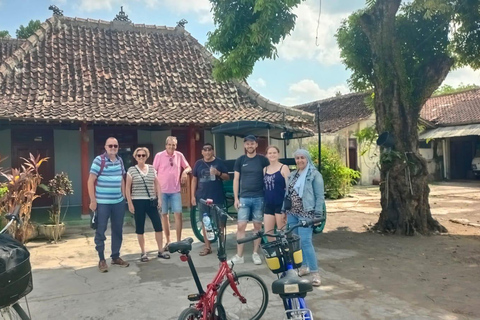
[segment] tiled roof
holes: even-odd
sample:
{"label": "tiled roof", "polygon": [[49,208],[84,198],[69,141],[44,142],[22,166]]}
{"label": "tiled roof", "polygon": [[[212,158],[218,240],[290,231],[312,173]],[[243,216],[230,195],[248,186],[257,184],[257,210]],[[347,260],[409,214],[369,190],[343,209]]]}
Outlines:
{"label": "tiled roof", "polygon": [[26,40],[16,39],[0,39],[0,64],[6,59],[10,57]]}
{"label": "tiled roof", "polygon": [[274,103],[262,97],[245,83],[232,82],[216,83],[211,76],[213,57],[182,27],[171,28],[115,21],[111,22],[106,21],[53,16],[43,23],[40,29],[0,64],[0,119],[35,121],[89,122],[118,124],[169,125],[195,124],[212,125],[239,120],[258,120],[283,123],[283,112],[286,112],[285,120],[291,125],[303,126],[313,121],[313,115]]}
{"label": "tiled roof", "polygon": [[[353,93],[344,95],[300,105],[294,107],[298,109],[316,114],[315,113],[319,104],[320,106],[320,129],[322,133],[332,133],[368,118],[372,115],[373,111],[368,108],[365,103],[365,99],[372,93]],[[316,125],[313,129],[317,131]]]}
{"label": "tiled roof", "polygon": [[467,91],[433,97],[427,100],[420,113],[421,117],[436,124],[438,126],[443,126],[480,123],[480,88]]}

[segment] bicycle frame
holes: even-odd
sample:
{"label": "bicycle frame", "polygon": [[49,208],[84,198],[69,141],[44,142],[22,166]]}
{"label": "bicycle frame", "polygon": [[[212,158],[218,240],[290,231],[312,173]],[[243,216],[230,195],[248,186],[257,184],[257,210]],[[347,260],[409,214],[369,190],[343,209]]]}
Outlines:
{"label": "bicycle frame", "polygon": [[226,221],[226,214],[223,219],[223,211],[215,205],[210,205],[202,199],[201,202],[209,207],[211,215],[214,221],[214,232],[217,233],[218,245],[218,251],[217,255],[220,262],[220,266],[218,271],[213,280],[207,286],[206,292],[204,291],[197,272],[190,254],[188,253],[181,254],[181,260],[188,263],[191,272],[198,290],[198,294],[190,294],[187,298],[191,301],[199,301],[195,304],[194,308],[202,311],[202,320],[212,320],[215,310],[219,287],[225,280],[228,281],[235,294],[243,304],[246,302],[246,298],[242,296],[238,290],[233,269],[228,265],[225,250],[225,245],[224,228],[222,227]]}

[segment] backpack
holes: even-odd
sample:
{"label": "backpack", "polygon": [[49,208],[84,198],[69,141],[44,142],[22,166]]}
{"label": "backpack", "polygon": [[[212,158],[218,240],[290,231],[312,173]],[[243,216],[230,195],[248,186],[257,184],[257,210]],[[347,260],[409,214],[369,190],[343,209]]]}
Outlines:
{"label": "backpack", "polygon": [[[98,178],[102,173],[106,165],[106,153],[104,153],[100,155],[101,160],[100,169],[98,173],[97,178],[95,181],[95,187],[98,181]],[[126,179],[126,173],[124,165],[123,160],[120,156],[117,156],[120,162],[123,174],[122,172],[122,175],[123,179]]]}
{"label": "backpack", "polygon": [[8,235],[0,233],[0,308],[7,307],[32,291],[32,278],[30,261],[29,259],[30,255],[25,246]]}

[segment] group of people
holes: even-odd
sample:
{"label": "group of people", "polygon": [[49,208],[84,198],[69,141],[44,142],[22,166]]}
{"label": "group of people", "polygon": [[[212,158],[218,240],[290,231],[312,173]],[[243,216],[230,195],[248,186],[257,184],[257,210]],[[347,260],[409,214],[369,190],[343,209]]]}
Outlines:
{"label": "group of people", "polygon": [[[133,154],[138,164],[125,170],[122,159],[118,155],[118,141],[112,137],[107,139],[104,154],[96,157],[91,166],[88,187],[90,199],[90,209],[97,212],[97,227],[95,235],[95,243],[99,258],[99,270],[106,273],[108,269],[104,254],[105,233],[109,218],[111,222],[112,244],[111,264],[128,268],[129,263],[121,259],[119,254],[122,241],[123,222],[125,210],[124,197],[127,201],[129,211],[134,214],[137,237],[141,251],[141,261],[145,262],[149,260],[145,249],[144,230],[146,216],[149,216],[153,226],[158,249],[158,258],[169,259],[170,255],[166,251],[170,238],[169,212],[174,213],[177,241],[181,241],[182,223],[182,207],[180,189],[188,174],[192,172],[191,195],[191,202],[194,207],[202,199],[212,199],[214,203],[222,207],[226,204],[222,181],[230,179],[225,163],[215,156],[214,146],[206,142],[202,147],[202,158],[196,162],[192,170],[182,153],[176,151],[177,139],[170,135],[166,140],[166,149],[156,154],[152,165],[145,164],[151,153],[144,147],[137,148]],[[238,212],[237,221],[237,239],[244,239],[248,222],[253,221],[254,233],[263,227],[268,232],[276,228],[283,228],[287,224],[295,224],[302,220],[310,220],[323,215],[324,197],[324,186],[322,176],[315,167],[308,152],[302,149],[297,150],[294,154],[297,169],[290,173],[289,167],[279,162],[279,149],[275,146],[270,146],[265,150],[266,157],[257,153],[258,144],[255,136],[249,135],[244,138],[245,153],[235,161],[233,187],[235,208]],[[303,266],[299,271],[300,276],[312,275],[312,283],[316,286],[321,285],[317,260],[312,241],[313,228],[298,228],[295,232],[300,236],[303,255]],[[236,264],[244,263],[244,244],[238,244],[236,253],[229,262]],[[254,265],[263,263],[259,254],[260,238],[254,242],[252,258]],[[212,253],[212,247],[204,231],[205,246],[199,254],[203,256]],[[166,246],[163,245],[163,229],[166,237]],[[126,184],[122,183],[126,174]]]}

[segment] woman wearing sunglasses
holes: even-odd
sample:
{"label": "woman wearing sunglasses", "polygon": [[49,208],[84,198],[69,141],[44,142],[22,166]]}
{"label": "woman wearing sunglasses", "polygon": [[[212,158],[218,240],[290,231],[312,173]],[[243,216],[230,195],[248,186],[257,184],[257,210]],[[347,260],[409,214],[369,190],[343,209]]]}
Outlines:
{"label": "woman wearing sunglasses", "polygon": [[129,210],[134,216],[137,236],[141,251],[141,256],[140,260],[146,263],[149,259],[145,249],[145,245],[144,232],[146,216],[148,215],[155,231],[155,237],[158,248],[158,258],[169,259],[170,254],[163,252],[163,242],[162,225],[158,209],[161,208],[161,191],[156,176],[156,172],[152,165],[145,164],[150,154],[149,150],[143,146],[135,150],[133,155],[138,164],[129,168],[127,173],[126,188],[126,194]]}

